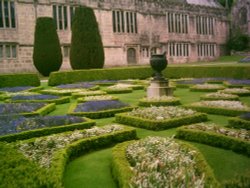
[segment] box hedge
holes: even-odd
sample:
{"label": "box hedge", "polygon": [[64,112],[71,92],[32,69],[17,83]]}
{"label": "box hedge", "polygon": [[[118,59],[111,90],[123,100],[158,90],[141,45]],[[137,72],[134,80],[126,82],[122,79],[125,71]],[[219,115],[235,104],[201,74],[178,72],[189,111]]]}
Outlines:
{"label": "box hedge", "polygon": [[190,141],[201,143],[209,145],[226,149],[229,149],[239,153],[246,154],[244,155],[250,156],[250,142],[228,136],[222,135],[217,133],[205,132],[200,130],[194,129],[188,129],[188,128],[184,126],[177,129],[177,134],[176,132],[175,138],[177,138],[185,140]]}
{"label": "box hedge", "polygon": [[24,86],[40,86],[40,80],[37,74],[29,73],[25,73],[27,74],[6,74],[0,75],[0,88],[7,87]]}
{"label": "box hedge", "polygon": [[242,119],[238,117],[232,117],[234,118],[230,118],[228,121],[228,125],[226,126],[238,129],[243,129],[250,130],[250,121]]}
{"label": "box hedge", "polygon": [[[63,84],[79,82],[83,81],[102,80],[111,80],[134,79],[145,79],[151,77],[153,72],[149,66],[144,66],[138,67],[130,67],[110,68],[102,69],[80,70],[74,71],[54,72],[50,74],[48,85],[53,86]],[[215,77],[233,78],[242,79],[246,79],[250,78],[250,66],[244,65],[246,66],[224,66],[214,65],[212,66],[170,66],[163,71],[164,76],[168,78],[188,78],[192,77],[194,78]]]}
{"label": "box hedge", "polygon": [[176,127],[189,124],[196,123],[200,122],[207,121],[207,115],[203,113],[195,113],[197,114],[182,117],[169,119],[170,120],[161,120],[163,121],[150,120],[141,118],[134,116],[130,116],[126,114],[128,113],[119,113],[121,114],[116,114],[115,117],[116,122],[123,124],[129,125],[146,129],[158,131]]}

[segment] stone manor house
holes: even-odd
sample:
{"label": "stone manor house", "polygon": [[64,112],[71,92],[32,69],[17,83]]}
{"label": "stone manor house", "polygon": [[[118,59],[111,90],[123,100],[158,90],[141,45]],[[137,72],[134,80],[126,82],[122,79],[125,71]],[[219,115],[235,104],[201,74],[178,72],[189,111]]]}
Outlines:
{"label": "stone manor house", "polygon": [[85,5],[93,8],[98,22],[100,31],[102,37],[105,53],[105,67],[115,66],[136,65],[142,65],[149,64],[150,54],[167,52],[167,58],[170,63],[181,63],[212,60],[224,53],[225,43],[229,35],[229,22],[226,10],[215,0],[0,0],[0,73],[27,72],[36,71],[32,61],[35,24],[36,18],[46,16],[53,17],[57,25],[57,29],[60,40],[63,56],[63,64],[61,70],[70,69],[69,58],[69,54],[71,38],[71,23],[75,8],[80,5]]}

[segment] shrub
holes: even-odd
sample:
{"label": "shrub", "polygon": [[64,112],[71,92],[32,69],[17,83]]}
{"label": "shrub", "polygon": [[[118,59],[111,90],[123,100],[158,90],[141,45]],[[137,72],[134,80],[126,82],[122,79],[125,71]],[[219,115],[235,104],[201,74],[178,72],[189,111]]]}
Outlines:
{"label": "shrub", "polygon": [[227,44],[228,49],[230,50],[241,51],[246,50],[249,46],[250,39],[248,35],[246,34],[240,33],[242,32],[237,31],[237,33],[236,31],[228,41]]}
{"label": "shrub", "polygon": [[104,66],[104,53],[103,46],[101,38],[98,27],[98,24],[95,17],[94,12],[91,8],[82,6],[76,8],[74,18],[73,16],[72,29],[71,49],[70,52],[70,62],[72,69],[80,69],[101,68]]}
{"label": "shrub", "polygon": [[40,80],[37,74],[30,73],[28,74],[12,74],[0,75],[0,88],[8,87],[23,86],[39,86],[40,84]]}
{"label": "shrub", "polygon": [[36,68],[43,76],[49,76],[49,74],[53,71],[58,71],[60,68],[62,64],[62,56],[59,39],[56,31],[56,27],[54,22],[52,18],[46,17],[41,17],[37,19],[36,24],[34,42],[33,60]]}

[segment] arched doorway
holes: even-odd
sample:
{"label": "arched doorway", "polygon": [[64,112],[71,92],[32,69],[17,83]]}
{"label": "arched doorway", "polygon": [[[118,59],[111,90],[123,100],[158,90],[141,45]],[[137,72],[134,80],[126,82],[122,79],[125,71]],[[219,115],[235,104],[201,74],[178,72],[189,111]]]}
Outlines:
{"label": "arched doorway", "polygon": [[127,53],[127,60],[128,64],[136,64],[136,50],[133,48],[128,48]]}

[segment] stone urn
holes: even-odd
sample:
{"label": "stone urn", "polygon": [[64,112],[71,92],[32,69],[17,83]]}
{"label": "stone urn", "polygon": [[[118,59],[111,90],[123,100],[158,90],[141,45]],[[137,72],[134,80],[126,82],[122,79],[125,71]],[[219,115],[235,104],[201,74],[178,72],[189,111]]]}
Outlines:
{"label": "stone urn", "polygon": [[162,53],[164,54],[155,54],[151,55],[150,62],[150,64],[151,66],[154,71],[154,80],[164,80],[164,77],[163,77],[161,72],[166,68],[168,63],[166,57],[166,52]]}

